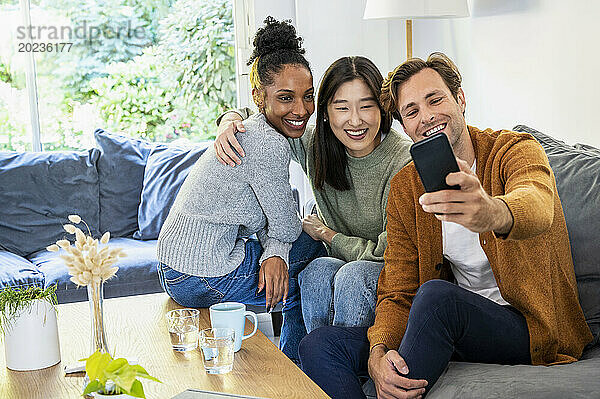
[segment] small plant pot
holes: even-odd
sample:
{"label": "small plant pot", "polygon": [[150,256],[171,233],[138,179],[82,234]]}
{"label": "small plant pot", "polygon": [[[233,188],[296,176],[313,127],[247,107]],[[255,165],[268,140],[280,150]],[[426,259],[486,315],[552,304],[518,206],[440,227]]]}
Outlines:
{"label": "small plant pot", "polygon": [[11,324],[5,331],[4,340],[5,347],[6,367],[12,370],[21,371],[37,370],[55,365],[60,362],[60,349],[58,333],[56,311],[51,304],[44,300],[33,300],[31,305],[22,310]]}

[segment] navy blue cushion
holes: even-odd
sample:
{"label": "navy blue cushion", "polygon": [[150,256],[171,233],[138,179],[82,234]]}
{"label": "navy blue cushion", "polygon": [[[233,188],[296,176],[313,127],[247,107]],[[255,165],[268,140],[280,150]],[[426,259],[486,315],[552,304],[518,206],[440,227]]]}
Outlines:
{"label": "navy blue cushion", "polygon": [[579,299],[588,324],[592,332],[596,338],[596,342],[600,342],[600,241],[597,236],[600,217],[600,150],[590,146],[575,148],[527,126],[519,125],[513,130],[531,133],[541,144],[547,155],[556,179],[557,186],[567,225],[579,295]]}
{"label": "navy blue cushion", "polygon": [[44,283],[44,276],[37,268],[37,267],[26,259],[10,252],[4,251],[0,251],[0,291],[4,288],[11,287],[15,288],[32,286],[43,287]]}
{"label": "navy blue cushion", "polygon": [[99,216],[99,184],[96,164],[100,153],[97,149],[79,152],[0,152],[0,247],[22,256],[26,256],[47,246],[67,235],[61,226],[68,222],[67,218],[69,214],[78,214],[88,223],[94,235],[98,236]]}
{"label": "navy blue cushion", "polygon": [[133,237],[146,240],[151,239],[156,239],[180,188],[191,168],[206,149],[207,144],[192,148],[186,148],[162,145],[155,147],[147,158],[140,204],[138,214],[138,222],[139,230],[135,232]]}
{"label": "navy blue cushion", "polygon": [[146,141],[109,133],[101,129],[97,129],[94,134],[98,146],[102,152],[98,164],[100,199],[100,228],[102,232],[110,231],[113,237],[123,237],[130,236],[138,229],[137,220],[137,215],[142,188],[146,159],[154,145]]}
{"label": "navy blue cushion", "polygon": [[[105,282],[104,291],[106,298],[162,292],[162,288],[158,279],[156,253],[156,240],[148,241],[134,240],[130,238],[116,238],[110,240],[108,246],[123,248],[128,257],[120,258],[116,265],[119,269],[114,277]],[[43,250],[33,255],[29,260],[38,267],[43,274],[46,287],[52,284],[57,284],[57,296],[59,303],[67,303],[87,300],[87,291],[85,287],[78,288],[70,279],[67,268],[63,260],[58,257],[62,252],[50,252]]]}

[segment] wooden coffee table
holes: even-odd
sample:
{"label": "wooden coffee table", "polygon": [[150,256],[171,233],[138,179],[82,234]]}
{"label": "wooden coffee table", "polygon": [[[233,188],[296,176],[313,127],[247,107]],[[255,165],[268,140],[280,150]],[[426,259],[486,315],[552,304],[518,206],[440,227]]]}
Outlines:
{"label": "wooden coffee table", "polygon": [[[251,338],[244,340],[242,348],[235,356],[233,372],[223,375],[209,375],[204,372],[200,351],[196,350],[186,355],[172,351],[164,315],[169,310],[181,307],[164,294],[151,294],[104,300],[104,311],[108,345],[118,357],[134,357],[152,375],[161,380],[163,384],[141,379],[148,399],[168,399],[189,388],[268,398],[325,398],[329,397],[259,331]],[[84,376],[64,376],[64,365],[70,365],[89,355],[90,337],[90,315],[88,302],[59,305],[58,320],[62,362],[57,365],[42,370],[27,372],[9,371],[5,366],[4,345],[0,343],[0,399],[56,399],[81,397]],[[201,309],[201,328],[210,327],[208,309]],[[247,321],[246,330],[252,326]]]}

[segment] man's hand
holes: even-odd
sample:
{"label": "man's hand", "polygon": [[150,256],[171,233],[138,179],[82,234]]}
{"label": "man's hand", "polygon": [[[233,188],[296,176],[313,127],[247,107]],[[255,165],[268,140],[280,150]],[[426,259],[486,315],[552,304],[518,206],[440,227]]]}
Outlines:
{"label": "man's hand", "polygon": [[375,384],[378,399],[384,399],[393,398],[397,399],[412,398],[421,398],[425,391],[424,387],[428,384],[426,380],[416,380],[407,378],[402,376],[408,374],[409,370],[404,360],[397,351],[391,350],[385,351],[384,345],[378,345],[372,348],[368,363],[369,374],[373,380]]}
{"label": "man's hand", "polygon": [[443,190],[425,194],[420,197],[419,202],[425,212],[434,213],[436,218],[440,220],[457,223],[476,233],[492,231],[499,235],[508,234],[512,228],[514,220],[509,208],[502,200],[492,197],[486,193],[477,177],[471,170],[468,164],[460,159],[457,160],[461,172],[451,173],[446,177],[446,184],[451,185],[459,185],[461,190]]}
{"label": "man's hand", "polygon": [[272,256],[263,261],[259,270],[259,277],[257,293],[258,293],[265,289],[266,303],[266,307],[268,311],[275,307],[277,303],[283,299],[284,303],[287,298],[289,288],[288,279],[288,270],[285,262],[280,257]]}
{"label": "man's hand", "polygon": [[228,112],[222,119],[217,131],[217,135],[214,142],[217,158],[221,164],[233,167],[237,164],[242,164],[240,159],[233,150],[234,149],[243,157],[245,156],[244,152],[235,136],[235,132],[245,132],[245,128],[242,122],[241,116],[235,112]]}
{"label": "man's hand", "polygon": [[311,214],[303,218],[302,223],[303,230],[310,236],[315,240],[319,241],[323,241],[330,245],[334,235],[337,233],[325,225],[324,224],[317,215]]}

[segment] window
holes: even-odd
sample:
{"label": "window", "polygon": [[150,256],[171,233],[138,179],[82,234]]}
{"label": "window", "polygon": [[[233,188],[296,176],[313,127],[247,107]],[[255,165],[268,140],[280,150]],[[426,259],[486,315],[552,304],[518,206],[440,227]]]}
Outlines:
{"label": "window", "polygon": [[18,0],[0,1],[0,37],[7,38],[0,41],[0,150],[18,150],[23,151],[32,149],[31,138],[31,127],[27,93],[26,88],[26,76],[25,71],[27,58],[24,54],[18,52],[16,37],[17,24],[21,21]]}
{"label": "window", "polygon": [[[214,119],[225,109],[236,106],[236,86],[232,0],[33,0],[27,10],[21,9],[16,0],[0,0],[0,30],[6,30],[9,43],[0,45],[0,150],[24,150],[34,148],[36,133],[36,114],[39,122],[39,139],[44,150],[84,149],[94,146],[93,131],[98,126],[113,132],[155,141],[199,141],[212,138],[215,131]],[[34,82],[26,85],[27,63],[32,60]],[[23,16],[31,18],[30,27],[23,23]]]}

